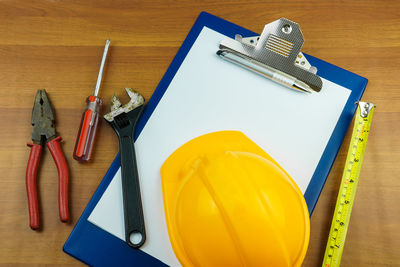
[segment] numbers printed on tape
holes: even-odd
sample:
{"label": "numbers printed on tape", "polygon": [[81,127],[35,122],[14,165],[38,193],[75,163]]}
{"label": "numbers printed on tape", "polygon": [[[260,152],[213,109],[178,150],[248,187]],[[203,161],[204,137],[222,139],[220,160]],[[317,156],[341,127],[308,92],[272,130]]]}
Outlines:
{"label": "numbers printed on tape", "polygon": [[362,163],[371,123],[373,112],[375,105],[371,103],[359,102],[356,114],[351,140],[340,187],[328,240],[322,267],[340,266],[340,263],[344,245],[349,223],[357,186]]}

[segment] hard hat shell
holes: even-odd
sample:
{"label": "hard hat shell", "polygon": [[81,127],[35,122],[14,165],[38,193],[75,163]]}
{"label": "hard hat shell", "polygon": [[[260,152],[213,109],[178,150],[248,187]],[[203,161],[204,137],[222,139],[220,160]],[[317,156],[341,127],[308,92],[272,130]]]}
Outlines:
{"label": "hard hat shell", "polygon": [[305,256],[308,246],[310,229],[309,214],[303,195],[295,183],[285,171],[264,151],[242,133],[237,131],[221,131],[200,136],[188,142],[175,151],[163,164],[161,171],[164,205],[169,236],[174,252],[183,266],[300,266]]}

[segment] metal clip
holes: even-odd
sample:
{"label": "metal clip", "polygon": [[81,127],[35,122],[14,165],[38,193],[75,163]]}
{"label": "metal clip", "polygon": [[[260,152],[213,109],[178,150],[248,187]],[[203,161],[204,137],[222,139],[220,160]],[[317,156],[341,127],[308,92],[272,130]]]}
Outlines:
{"label": "metal clip", "polygon": [[244,38],[237,34],[234,39],[229,38],[221,41],[217,55],[228,61],[235,63],[286,86],[301,91],[311,93],[312,91],[319,92],[322,88],[322,81],[320,77],[316,75],[317,69],[311,65],[300,51],[303,45],[304,41],[303,35],[298,24],[285,18],[281,18],[265,26],[261,36],[257,36]]}

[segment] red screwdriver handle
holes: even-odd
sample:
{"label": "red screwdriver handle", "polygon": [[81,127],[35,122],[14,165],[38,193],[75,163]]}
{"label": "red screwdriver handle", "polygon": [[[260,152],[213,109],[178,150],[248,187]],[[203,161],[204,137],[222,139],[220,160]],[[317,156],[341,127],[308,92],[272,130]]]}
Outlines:
{"label": "red screwdriver handle", "polygon": [[69,218],[68,201],[68,195],[69,173],[68,166],[60,145],[60,142],[63,140],[59,136],[54,139],[48,142],[47,146],[55,162],[58,171],[59,185],[59,210],[60,220],[63,222],[67,222]]}
{"label": "red screwdriver handle", "polygon": [[102,101],[99,97],[93,96],[89,96],[86,100],[87,106],[82,116],[80,126],[77,137],[73,154],[74,159],[80,162],[86,162],[90,160],[99,121],[99,114],[102,103]]}
{"label": "red screwdriver handle", "polygon": [[37,188],[36,182],[37,178],[37,173],[41,155],[42,151],[42,145],[29,143],[27,145],[31,148],[26,171],[26,186],[28,201],[28,205],[30,221],[30,227],[34,230],[38,229],[40,225],[39,224],[39,211],[38,207]]}

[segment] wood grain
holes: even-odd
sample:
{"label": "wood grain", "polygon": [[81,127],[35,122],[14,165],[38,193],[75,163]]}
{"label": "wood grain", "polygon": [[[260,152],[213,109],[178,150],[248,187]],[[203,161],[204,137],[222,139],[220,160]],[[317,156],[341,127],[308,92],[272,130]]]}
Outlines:
{"label": "wood grain", "polygon": [[[118,151],[117,139],[111,128],[104,123],[100,126],[93,162],[85,165],[79,164],[71,158],[85,97],[91,93],[94,86],[105,38],[113,40],[101,93],[105,101],[104,110],[108,109],[109,99],[114,92],[121,94],[123,87],[135,87],[149,99],[200,12],[206,11],[260,33],[264,24],[284,16],[300,24],[306,41],[303,51],[368,78],[369,82],[363,99],[377,104],[342,261],[342,266],[397,266],[400,262],[400,176],[400,123],[400,1],[219,1],[118,1],[35,1],[2,0],[0,4],[0,111],[2,115],[0,133],[0,211],[0,265],[54,265],[82,265],[78,261],[62,252],[62,246]],[[25,182],[25,172],[29,151],[25,144],[30,141],[31,125],[31,112],[35,91],[40,88],[46,88],[56,112],[57,130],[64,140],[63,149],[69,163],[71,175],[71,223],[61,224],[58,218],[57,187],[57,172],[49,152],[44,152],[39,173],[39,184],[42,231],[36,232],[29,229]],[[323,256],[350,136],[349,132],[339,153],[311,219],[311,239],[304,266],[320,266]]]}

